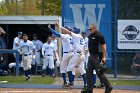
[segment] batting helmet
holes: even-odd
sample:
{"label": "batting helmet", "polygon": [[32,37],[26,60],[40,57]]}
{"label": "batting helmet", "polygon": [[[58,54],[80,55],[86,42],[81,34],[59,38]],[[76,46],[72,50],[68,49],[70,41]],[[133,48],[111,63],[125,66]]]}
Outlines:
{"label": "batting helmet", "polygon": [[65,26],[63,27],[70,31],[73,29],[69,26]]}
{"label": "batting helmet", "polygon": [[80,33],[80,29],[76,27],[74,27],[72,28],[74,33],[79,34]]}

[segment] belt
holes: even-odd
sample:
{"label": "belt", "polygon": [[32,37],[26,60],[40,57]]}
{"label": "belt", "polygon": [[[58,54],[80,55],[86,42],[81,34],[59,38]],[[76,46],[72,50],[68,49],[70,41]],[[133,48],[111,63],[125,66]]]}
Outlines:
{"label": "belt", "polygon": [[69,53],[67,52],[62,52],[65,53]]}
{"label": "belt", "polygon": [[77,51],[77,53],[83,53],[81,51]]}
{"label": "belt", "polygon": [[47,54],[49,55],[45,55],[48,56],[53,56],[51,55]]}
{"label": "belt", "polygon": [[31,55],[31,53],[29,54],[22,54],[25,56]]}

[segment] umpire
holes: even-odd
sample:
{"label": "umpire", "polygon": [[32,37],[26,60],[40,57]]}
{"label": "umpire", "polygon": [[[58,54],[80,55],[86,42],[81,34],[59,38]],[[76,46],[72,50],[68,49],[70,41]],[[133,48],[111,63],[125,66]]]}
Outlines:
{"label": "umpire", "polygon": [[103,53],[103,56],[102,61],[105,65],[106,61],[106,46],[104,36],[98,31],[97,30],[97,26],[93,24],[92,23],[89,27],[90,34],[88,38],[89,38],[89,40],[88,44],[90,56],[89,56],[87,71],[86,71],[88,79],[87,77],[87,89],[85,93],[93,93],[92,80],[93,71],[95,68],[98,77],[101,81],[102,80],[105,86],[105,92],[103,93],[111,93],[111,91],[113,88],[110,83],[108,79],[107,78],[104,73],[100,73],[98,70],[98,67],[100,63],[99,58],[99,54],[101,49]]}

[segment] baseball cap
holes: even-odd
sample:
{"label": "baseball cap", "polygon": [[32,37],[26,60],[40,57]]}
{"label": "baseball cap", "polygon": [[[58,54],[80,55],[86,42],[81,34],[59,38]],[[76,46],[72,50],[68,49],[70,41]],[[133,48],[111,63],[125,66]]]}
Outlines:
{"label": "baseball cap", "polygon": [[74,27],[72,28],[74,33],[79,34],[80,33],[80,29],[76,27]]}
{"label": "baseball cap", "polygon": [[82,31],[82,34],[86,34],[86,32]]}
{"label": "baseball cap", "polygon": [[28,35],[27,34],[23,34],[23,36],[27,36],[28,38]]}
{"label": "baseball cap", "polygon": [[37,34],[33,34],[33,37],[38,37],[38,35]]}
{"label": "baseball cap", "polygon": [[66,26],[63,27],[70,31],[73,29],[71,27],[66,25]]}
{"label": "baseball cap", "polygon": [[24,34],[20,31],[16,34],[20,35]]}

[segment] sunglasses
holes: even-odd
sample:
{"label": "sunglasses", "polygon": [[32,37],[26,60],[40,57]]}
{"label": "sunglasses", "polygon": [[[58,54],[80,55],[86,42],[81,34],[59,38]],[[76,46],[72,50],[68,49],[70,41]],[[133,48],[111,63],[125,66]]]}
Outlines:
{"label": "sunglasses", "polygon": [[91,29],[86,29],[89,30],[93,30]]}

